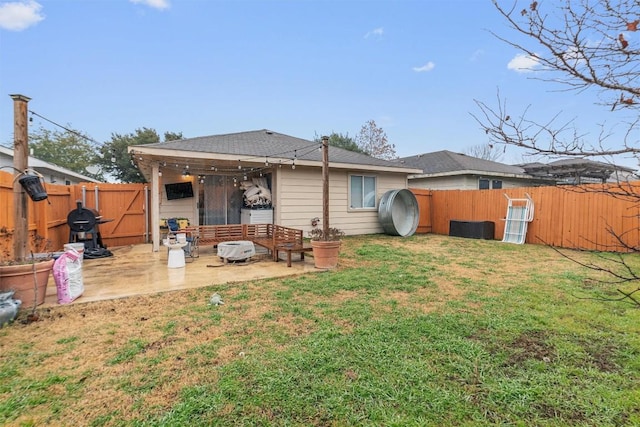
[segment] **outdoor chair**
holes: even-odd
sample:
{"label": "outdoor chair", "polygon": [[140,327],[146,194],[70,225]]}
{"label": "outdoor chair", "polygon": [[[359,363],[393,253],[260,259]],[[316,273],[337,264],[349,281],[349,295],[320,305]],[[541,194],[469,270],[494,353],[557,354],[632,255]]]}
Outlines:
{"label": "outdoor chair", "polygon": [[[195,258],[199,257],[198,240],[197,234],[193,233],[187,233],[186,239],[187,243],[183,248],[186,257],[187,255],[192,260]],[[169,231],[166,238],[168,239],[173,238],[180,232],[180,226],[176,218],[170,218],[166,220]]]}

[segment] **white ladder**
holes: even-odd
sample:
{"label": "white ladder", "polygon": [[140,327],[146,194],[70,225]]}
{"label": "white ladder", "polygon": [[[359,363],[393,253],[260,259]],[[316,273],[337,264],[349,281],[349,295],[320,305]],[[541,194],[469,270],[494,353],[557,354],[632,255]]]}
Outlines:
{"label": "white ladder", "polygon": [[533,220],[534,210],[534,204],[532,199],[529,194],[525,193],[526,198],[522,199],[515,199],[509,198],[505,193],[504,197],[508,200],[507,212],[503,238],[502,242],[518,244],[523,244],[526,238],[528,223]]}

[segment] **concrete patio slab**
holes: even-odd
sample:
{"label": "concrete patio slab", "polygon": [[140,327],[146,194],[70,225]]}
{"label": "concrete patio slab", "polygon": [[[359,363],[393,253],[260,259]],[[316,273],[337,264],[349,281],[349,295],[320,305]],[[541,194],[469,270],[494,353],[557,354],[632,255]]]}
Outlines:
{"label": "concrete patio slab", "polygon": [[[71,304],[74,304],[133,296],[204,287],[217,284],[297,275],[318,270],[314,268],[313,258],[307,258],[303,261],[298,259],[288,268],[286,261],[275,262],[264,252],[258,253],[248,261],[225,264],[217,255],[214,248],[200,248],[200,257],[191,259],[187,257],[185,268],[167,268],[168,254],[163,246],[159,252],[152,252],[152,244],[142,244],[108,249],[114,254],[110,257],[84,260],[82,269],[83,273],[84,293]],[[51,275],[48,283],[45,303],[39,307],[58,306],[56,283]]]}

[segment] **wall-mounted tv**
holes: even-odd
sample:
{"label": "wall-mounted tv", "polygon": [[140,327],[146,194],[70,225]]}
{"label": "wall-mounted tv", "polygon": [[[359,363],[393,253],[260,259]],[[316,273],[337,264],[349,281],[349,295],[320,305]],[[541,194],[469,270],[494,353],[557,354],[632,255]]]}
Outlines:
{"label": "wall-mounted tv", "polygon": [[194,197],[192,184],[189,180],[189,182],[185,182],[165,184],[167,200],[171,200]]}

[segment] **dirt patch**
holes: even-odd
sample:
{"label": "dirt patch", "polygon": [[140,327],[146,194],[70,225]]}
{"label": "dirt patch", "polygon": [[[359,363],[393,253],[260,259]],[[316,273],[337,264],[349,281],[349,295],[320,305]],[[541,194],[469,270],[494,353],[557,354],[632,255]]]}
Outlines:
{"label": "dirt patch", "polygon": [[512,352],[506,364],[509,365],[518,365],[527,360],[533,359],[547,362],[551,362],[555,354],[555,348],[547,343],[547,335],[542,331],[530,331],[520,335],[507,346]]}

